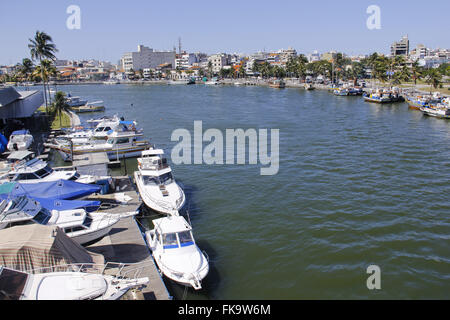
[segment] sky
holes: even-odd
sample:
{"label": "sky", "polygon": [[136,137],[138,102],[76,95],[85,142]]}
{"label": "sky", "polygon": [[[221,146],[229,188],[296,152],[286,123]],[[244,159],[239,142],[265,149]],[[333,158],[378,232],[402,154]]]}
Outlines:
{"label": "sky", "polygon": [[[38,29],[50,35],[59,51],[56,55],[58,59],[96,59],[118,63],[123,53],[137,50],[138,43],[159,50],[172,50],[175,45],[178,49],[178,38],[181,37],[182,49],[191,52],[204,52],[209,54],[221,52],[250,54],[259,51],[273,51],[283,48],[293,47],[297,52],[307,54],[317,50],[321,53],[333,50],[353,55],[376,52],[389,53],[390,44],[405,35],[409,36],[411,49],[420,43],[432,48],[450,48],[450,20],[448,16],[450,9],[450,1],[446,0],[407,0],[344,0],[338,1],[268,0],[202,0],[180,1],[129,0],[125,1],[99,0],[18,0],[12,1],[0,0],[0,65],[14,64],[30,56],[27,45]],[[366,11],[371,4],[379,6],[381,14],[381,29],[368,30],[366,23],[370,15]],[[67,29],[66,22],[70,15],[66,11],[70,5],[78,5],[81,13],[81,29]]]}

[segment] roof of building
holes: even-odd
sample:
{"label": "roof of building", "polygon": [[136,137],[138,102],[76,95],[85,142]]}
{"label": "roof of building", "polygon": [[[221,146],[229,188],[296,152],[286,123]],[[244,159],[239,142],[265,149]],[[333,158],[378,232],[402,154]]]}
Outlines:
{"label": "roof of building", "polygon": [[19,99],[21,96],[14,88],[10,87],[6,87],[4,88],[0,88],[0,107],[6,106],[7,105]]}

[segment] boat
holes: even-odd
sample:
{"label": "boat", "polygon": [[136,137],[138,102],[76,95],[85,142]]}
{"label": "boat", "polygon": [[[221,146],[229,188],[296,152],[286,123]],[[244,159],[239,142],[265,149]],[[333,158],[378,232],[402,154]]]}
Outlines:
{"label": "boat", "polygon": [[[70,264],[72,265],[59,266],[36,269],[25,272],[2,266],[0,266],[0,300],[116,300],[123,296],[130,289],[143,286],[149,282],[149,277],[137,278],[125,278],[119,272],[115,274],[105,274],[101,270],[106,270],[106,266],[90,264]],[[122,267],[116,270],[122,270]]]}
{"label": "boat", "polygon": [[15,164],[20,162],[23,161],[28,161],[32,160],[35,156],[34,152],[26,150],[21,150],[23,151],[14,151],[10,153],[6,160],[0,161],[0,181],[3,180],[7,179],[9,173],[12,169]]}
{"label": "boat", "polygon": [[68,94],[66,98],[66,100],[67,104],[71,107],[77,107],[85,105],[89,102],[88,101],[75,96],[75,97]]}
{"label": "boat", "polygon": [[100,185],[79,183],[79,182],[68,180],[57,180],[59,181],[34,183],[30,184],[24,184],[20,182],[7,182],[0,185],[0,198],[1,200],[13,198],[25,195],[27,195],[33,198],[43,198],[51,200],[67,200],[78,199],[101,191],[102,187]]}
{"label": "boat", "polygon": [[127,158],[131,158],[140,156],[142,151],[152,148],[152,146],[147,140],[139,140],[137,139],[143,136],[134,132],[113,132],[105,142],[90,142],[80,145],[75,145],[70,141],[63,141],[55,139],[53,143],[43,144],[58,151],[65,161],[71,161],[73,155],[79,155],[97,153],[107,153],[109,160],[117,160]]}
{"label": "boat", "polygon": [[207,254],[201,251],[196,244],[192,232],[192,228],[182,216],[171,216],[152,220],[155,228],[145,233],[145,237],[160,271],[168,278],[180,284],[192,287],[196,290],[202,289],[201,282],[209,272],[209,260]]}
{"label": "boat", "polygon": [[38,158],[34,158],[30,160],[17,161],[11,165],[11,169],[8,173],[7,181],[16,181],[24,184],[33,183],[50,182],[60,180],[71,180],[83,183],[95,183],[98,179],[103,179],[106,177],[97,177],[90,175],[81,175],[75,170],[54,170],[44,161]]}
{"label": "boat", "polygon": [[193,77],[189,78],[187,85],[188,84],[189,85],[196,84],[196,81],[194,77]]}
{"label": "boat", "polygon": [[137,159],[139,171],[134,171],[134,176],[139,193],[147,207],[164,214],[173,215],[178,215],[179,210],[184,206],[186,200],[184,192],[175,180],[172,174],[172,170],[163,156],[164,153],[162,149],[150,149],[142,152],[141,157]]}
{"label": "boat", "polygon": [[305,89],[308,90],[314,90],[315,88],[312,83],[305,83],[304,86]]}
{"label": "boat", "polygon": [[349,90],[346,88],[338,88],[333,91],[333,94],[337,96],[348,96],[349,94]]}
{"label": "boat", "polygon": [[428,107],[432,104],[436,105],[437,104],[443,101],[441,96],[437,92],[432,95],[409,95],[405,96],[405,100],[408,104],[408,108],[415,110],[420,110],[421,107]]}
{"label": "boat", "polygon": [[269,82],[269,86],[273,88],[285,88],[285,82],[282,80],[274,80]]}
{"label": "boat", "polygon": [[99,240],[108,234],[112,228],[120,219],[137,214],[137,212],[122,214],[115,214],[103,212],[88,212],[83,209],[57,210],[49,210],[44,207],[36,200],[25,195],[9,200],[2,200],[0,204],[0,229],[20,225],[36,223],[48,226],[56,226],[62,229],[66,235],[76,242],[82,245],[86,245]]}
{"label": "boat", "polygon": [[366,102],[385,103],[390,103],[399,102],[403,101],[403,99],[399,92],[394,90],[386,90],[378,89],[373,92],[363,94],[364,99]]}
{"label": "boat", "polygon": [[420,111],[425,115],[440,118],[446,119],[450,119],[450,98],[444,98],[441,103],[433,104],[432,103],[427,107],[428,106],[422,107],[420,107]]}
{"label": "boat", "polygon": [[220,83],[217,78],[218,77],[214,77],[210,80],[203,83],[206,85],[219,85]]}
{"label": "boat", "polygon": [[175,80],[169,80],[167,83],[167,84],[172,85],[186,85],[190,82],[189,81],[188,79],[177,79]]}
{"label": "boat", "polygon": [[120,84],[120,81],[115,79],[108,79],[108,80],[103,82],[103,84],[108,85],[113,85]]}
{"label": "boat", "polygon": [[72,107],[72,110],[77,113],[97,112],[105,111],[105,108],[103,104],[103,101],[95,101],[97,102],[87,103],[86,104],[86,105],[74,107]]}
{"label": "boat", "polygon": [[13,151],[26,150],[31,147],[32,142],[33,143],[34,139],[32,135],[30,134],[29,130],[20,130],[12,132],[7,147],[9,151]]}

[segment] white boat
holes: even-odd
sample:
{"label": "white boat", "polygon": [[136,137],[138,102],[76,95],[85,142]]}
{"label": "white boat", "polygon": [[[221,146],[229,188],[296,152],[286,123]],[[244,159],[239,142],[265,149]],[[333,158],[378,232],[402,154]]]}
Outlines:
{"label": "white boat", "polygon": [[50,211],[45,208],[38,202],[25,196],[21,196],[11,200],[3,200],[0,204],[0,229],[30,223],[36,223],[49,226],[56,226],[62,229],[66,235],[79,244],[84,245],[91,243],[100,239],[107,235],[115,224],[122,218],[128,217],[137,214],[137,212],[122,214],[113,214],[102,212],[87,212],[83,209],[63,210],[59,211],[55,210]]}
{"label": "white boat", "polygon": [[7,147],[9,151],[13,151],[26,150],[31,147],[31,145],[33,142],[33,137],[30,133],[29,130],[18,130],[20,131],[15,131],[11,134]]}
{"label": "white boat", "polygon": [[115,132],[127,132],[142,133],[143,129],[136,129],[137,123],[134,121],[126,121],[122,120],[117,117],[110,119],[104,119],[98,122],[90,122],[93,123],[97,123],[94,129],[82,130],[75,130],[65,135],[57,137],[60,139],[67,139],[71,140],[75,145],[79,145],[89,143],[95,140],[107,140],[110,135]]}
{"label": "white boat", "polygon": [[105,106],[103,105],[103,101],[97,101],[95,102],[89,102],[84,105],[75,107],[72,107],[72,110],[77,113],[97,112],[103,111],[105,110]]}
{"label": "white boat", "polygon": [[68,94],[66,98],[66,100],[67,104],[71,107],[77,107],[85,105],[89,102],[88,101],[80,98],[81,97],[74,97],[69,94]]}
{"label": "white boat", "polygon": [[172,174],[172,170],[168,164],[166,158],[163,158],[164,151],[161,149],[150,149],[142,152],[141,157],[137,159],[139,171],[134,172],[135,181],[141,196],[145,204],[150,208],[161,213],[172,215],[178,215],[179,210],[185,205],[185,195],[182,189],[175,180]]}
{"label": "white boat", "polygon": [[207,255],[199,249],[195,242],[192,232],[192,228],[182,216],[171,216],[153,220],[154,229],[146,232],[145,235],[153,256],[161,272],[168,278],[183,285],[190,286],[197,290],[202,288],[201,281],[205,278],[209,271],[209,263]]}
{"label": "white boat", "polygon": [[205,85],[220,85],[220,83],[217,78],[213,77],[215,78],[213,78],[210,80],[205,82]]}
{"label": "white boat", "polygon": [[67,142],[54,139],[54,143],[48,143],[44,145],[57,150],[61,155],[65,161],[69,161],[72,159],[72,155],[79,155],[95,153],[107,153],[109,160],[119,160],[125,158],[136,157],[140,156],[142,151],[149,149],[153,146],[148,141],[142,140],[137,140],[143,135],[132,132],[113,132],[109,137],[107,141],[94,143],[89,142],[81,145],[73,145],[71,141],[67,141]]}
{"label": "white boat", "polygon": [[8,175],[11,170],[12,170],[14,165],[22,161],[27,161],[25,162],[32,160],[35,156],[34,152],[33,152],[26,150],[21,150],[23,151],[18,151],[10,152],[12,153],[8,156],[6,161],[0,161],[0,182],[3,180],[8,179]]}
{"label": "white boat", "polygon": [[443,99],[441,103],[433,104],[428,105],[430,106],[426,106],[420,107],[420,111],[425,115],[439,118],[450,119],[450,107],[449,100],[445,99]]}
{"label": "white boat", "polygon": [[113,85],[120,84],[120,81],[115,79],[108,79],[108,80],[103,82],[103,84],[108,85]]}
{"label": "white boat", "polygon": [[73,180],[82,183],[94,183],[98,180],[106,177],[97,177],[89,175],[81,175],[75,170],[54,170],[44,161],[38,158],[34,158],[30,160],[24,160],[13,163],[9,172],[8,173],[8,180],[26,184],[31,183],[48,182],[62,180]]}
{"label": "white boat", "polygon": [[189,81],[188,79],[178,79],[176,80],[169,80],[167,83],[167,84],[172,85],[186,85],[190,82]]}
{"label": "white boat", "polygon": [[[73,264],[71,265],[59,266],[37,269],[26,272],[14,270],[15,269],[0,266],[0,300],[117,300],[126,293],[129,289],[143,286],[149,282],[148,277],[138,278],[134,277],[130,278],[123,277],[119,272],[115,274],[103,274],[106,267],[102,265],[86,264]],[[123,270],[122,266],[119,270]]]}

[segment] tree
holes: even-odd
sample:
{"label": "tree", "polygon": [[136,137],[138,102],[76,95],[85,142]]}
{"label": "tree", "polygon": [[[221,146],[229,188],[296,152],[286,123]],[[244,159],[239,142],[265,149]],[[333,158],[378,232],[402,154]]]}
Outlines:
{"label": "tree", "polygon": [[246,77],[246,72],[244,64],[242,63],[239,68],[238,71],[238,77],[241,76],[244,78]]}
{"label": "tree", "polygon": [[[52,62],[52,61],[46,59],[41,61],[40,65],[36,66],[36,67],[33,74],[35,78],[37,77],[41,77],[41,79],[44,83],[49,81],[50,77],[53,77],[57,75],[57,71],[55,67]],[[50,91],[50,87],[48,86],[47,86],[45,94],[46,95],[48,90],[49,103],[51,103]]]}
{"label": "tree", "polygon": [[415,86],[417,84],[417,80],[420,80],[423,76],[423,69],[419,64],[418,59],[412,63],[411,70],[411,75],[414,81]]}
{"label": "tree", "polygon": [[437,69],[431,68],[432,69],[428,69],[425,73],[425,80],[429,85],[430,83],[430,94],[431,92],[433,87],[436,88],[440,85],[442,80],[442,76]]}
{"label": "tree", "polygon": [[213,69],[212,63],[210,60],[208,63],[208,67],[207,67],[208,69],[208,73],[209,77],[212,77]]}
{"label": "tree", "polygon": [[26,81],[29,81],[34,69],[33,63],[30,59],[26,58],[24,58],[21,65],[19,65],[19,70],[20,74],[24,77]]}
{"label": "tree", "polygon": [[59,115],[60,123],[60,127],[62,127],[62,114],[65,112],[69,112],[71,109],[70,105],[68,104],[64,93],[60,91],[57,91],[55,95],[54,100],[55,100],[52,106],[53,106],[53,111],[55,115]]}
{"label": "tree", "polygon": [[[31,58],[34,60],[39,60],[41,65],[44,59],[56,60],[55,53],[58,51],[53,43],[52,38],[44,32],[36,31],[34,39],[29,39],[30,43],[27,45],[30,50]],[[46,94],[46,85],[43,74],[41,74],[41,79],[43,80],[43,84],[44,94],[46,106],[46,112],[48,112],[48,104]]]}

